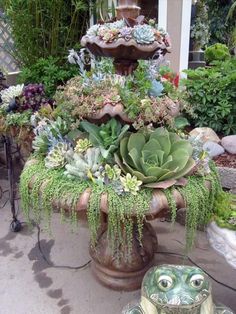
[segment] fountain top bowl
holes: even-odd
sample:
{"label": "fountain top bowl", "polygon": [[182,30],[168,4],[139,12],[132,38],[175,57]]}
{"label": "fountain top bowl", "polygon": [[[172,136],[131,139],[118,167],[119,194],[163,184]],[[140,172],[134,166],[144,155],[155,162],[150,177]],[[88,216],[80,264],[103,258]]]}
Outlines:
{"label": "fountain top bowl", "polygon": [[119,0],[119,6],[128,6],[126,5],[131,6],[137,6],[138,4],[138,0]]}
{"label": "fountain top bowl", "polygon": [[[93,25],[82,39],[81,44],[86,47],[93,55],[101,57],[109,57],[114,58],[114,62],[117,73],[124,75],[131,74],[137,65],[137,60],[142,59],[157,59],[160,55],[164,55],[171,50],[171,44],[168,34],[157,26],[154,20],[147,21],[144,16],[140,16],[140,7],[137,6],[138,2],[137,0],[120,0],[119,5],[116,9],[117,15],[116,21]],[[124,65],[125,69],[122,69],[122,64]]]}

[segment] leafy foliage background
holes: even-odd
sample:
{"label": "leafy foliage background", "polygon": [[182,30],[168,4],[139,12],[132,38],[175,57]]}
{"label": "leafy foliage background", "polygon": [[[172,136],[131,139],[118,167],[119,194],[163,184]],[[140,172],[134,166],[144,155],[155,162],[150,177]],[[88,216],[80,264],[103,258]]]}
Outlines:
{"label": "leafy foliage background", "polygon": [[15,56],[17,60],[25,65],[31,65],[41,57],[45,58],[49,56],[62,56],[70,49],[76,46],[79,42],[86,29],[89,18],[89,0],[26,0],[0,0],[0,6],[4,11],[4,17],[10,24],[15,45]]}

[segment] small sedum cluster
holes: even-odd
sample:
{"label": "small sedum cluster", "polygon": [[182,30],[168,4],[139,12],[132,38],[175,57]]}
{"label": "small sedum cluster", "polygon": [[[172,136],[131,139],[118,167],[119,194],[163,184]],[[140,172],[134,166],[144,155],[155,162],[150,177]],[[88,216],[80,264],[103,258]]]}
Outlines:
{"label": "small sedum cluster", "polygon": [[131,176],[131,175],[129,172],[125,177],[121,177],[120,179],[125,192],[128,192],[134,195],[137,195],[137,193],[140,189],[141,184],[142,186],[142,181],[138,180],[136,176]]}
{"label": "small sedum cluster", "polygon": [[75,148],[74,149],[75,153],[79,153],[78,154],[86,152],[87,149],[91,147],[92,147],[92,143],[87,139],[79,139],[76,144]]}

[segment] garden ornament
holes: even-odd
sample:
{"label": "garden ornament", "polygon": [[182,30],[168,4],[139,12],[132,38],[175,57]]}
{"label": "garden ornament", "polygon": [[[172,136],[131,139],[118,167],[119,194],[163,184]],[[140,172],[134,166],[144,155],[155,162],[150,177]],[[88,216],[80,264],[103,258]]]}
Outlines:
{"label": "garden ornament", "polygon": [[123,310],[122,314],[184,314],[188,313],[195,314],[234,314],[231,310],[223,306],[217,306],[213,303],[212,296],[212,287],[208,277],[200,268],[196,267],[173,265],[163,265],[151,268],[146,274],[142,282],[141,299],[140,303],[132,306],[130,305]]}

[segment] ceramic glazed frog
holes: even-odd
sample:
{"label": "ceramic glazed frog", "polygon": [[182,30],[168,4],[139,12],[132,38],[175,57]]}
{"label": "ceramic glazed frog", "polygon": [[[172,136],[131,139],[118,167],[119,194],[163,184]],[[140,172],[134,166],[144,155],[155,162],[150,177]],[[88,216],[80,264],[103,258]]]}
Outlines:
{"label": "ceramic glazed frog", "polygon": [[138,305],[131,306],[123,311],[123,314],[184,314],[188,313],[195,314],[234,314],[231,310],[223,306],[217,306],[212,302],[211,285],[208,277],[200,268],[187,266],[169,265],[164,265],[151,268],[146,274],[142,282],[141,300]]}

